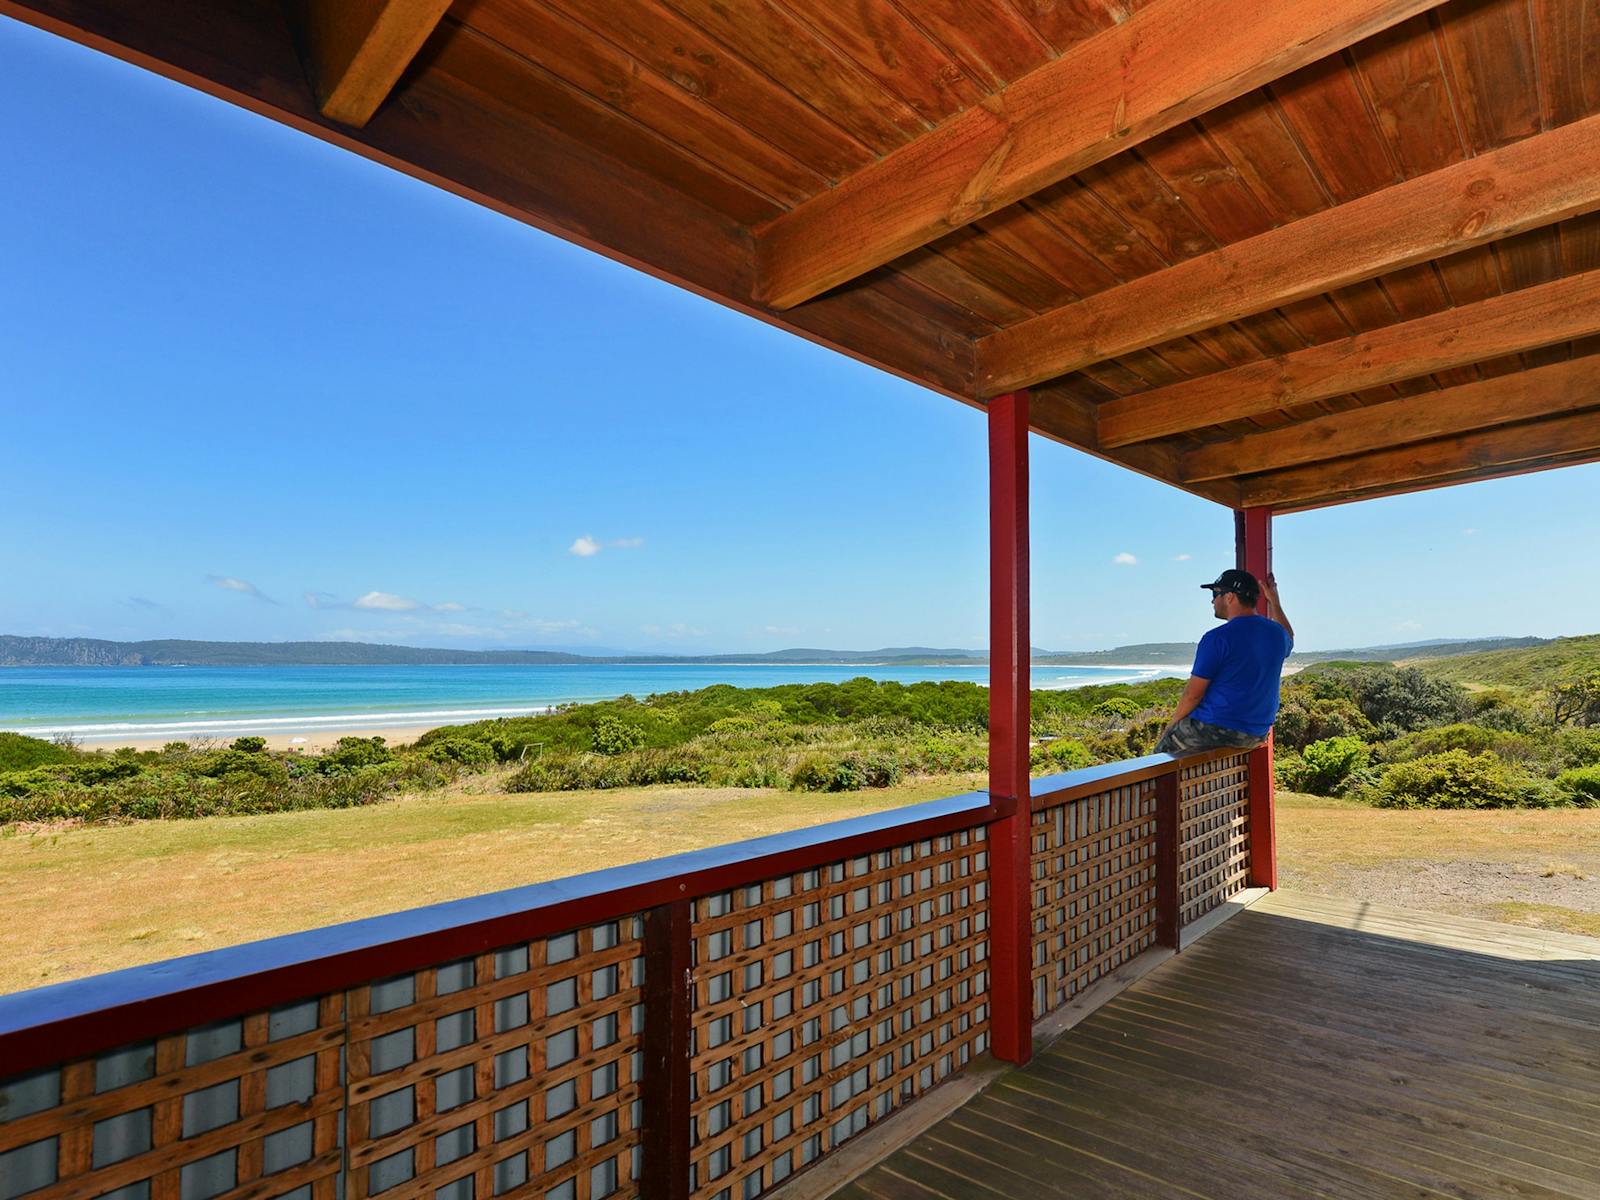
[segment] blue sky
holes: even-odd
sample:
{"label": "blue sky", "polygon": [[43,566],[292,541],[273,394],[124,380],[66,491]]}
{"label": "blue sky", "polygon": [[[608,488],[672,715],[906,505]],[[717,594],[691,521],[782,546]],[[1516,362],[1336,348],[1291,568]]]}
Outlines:
{"label": "blue sky", "polygon": [[[1,291],[0,632],[66,637],[254,639],[349,638],[431,645],[659,648],[683,652],[898,645],[981,646],[986,638],[985,459],[982,415],[273,123],[0,17],[0,213],[6,286]],[[1597,630],[1600,467],[1582,467],[1279,519],[1277,570],[1304,649],[1493,634],[1571,634]],[[1210,622],[1197,584],[1231,562],[1232,520],[1225,510],[1051,443],[1034,440],[1034,643],[1064,649],[1195,638]]]}

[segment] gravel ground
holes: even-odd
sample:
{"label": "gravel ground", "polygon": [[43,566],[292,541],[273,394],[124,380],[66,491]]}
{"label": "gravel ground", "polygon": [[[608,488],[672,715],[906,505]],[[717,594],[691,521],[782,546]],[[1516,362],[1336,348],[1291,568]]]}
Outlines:
{"label": "gravel ground", "polygon": [[1378,866],[1333,868],[1307,873],[1285,863],[1281,868],[1283,887],[1404,906],[1431,908],[1443,904],[1486,905],[1510,901],[1558,906],[1600,914],[1600,862],[1585,866],[1575,863],[1400,860]]}

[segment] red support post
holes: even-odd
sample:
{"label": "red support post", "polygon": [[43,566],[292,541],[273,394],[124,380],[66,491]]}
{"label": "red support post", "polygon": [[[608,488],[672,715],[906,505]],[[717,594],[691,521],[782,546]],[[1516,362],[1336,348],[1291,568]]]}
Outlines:
{"label": "red support post", "polygon": [[[1275,841],[1273,740],[1270,733],[1267,742],[1249,755],[1250,794],[1249,815],[1251,837],[1250,886],[1277,889],[1277,866]],[[1236,566],[1263,580],[1272,572],[1272,512],[1265,508],[1251,508],[1235,512]],[[1263,615],[1271,615],[1269,603],[1264,598],[1258,611]]]}
{"label": "red support post", "polygon": [[989,782],[991,795],[1015,801],[1014,814],[989,824],[991,1050],[996,1058],[1019,1065],[1028,1061],[1032,1050],[1031,941],[1030,665],[1028,483],[1028,393],[1014,392],[993,398],[988,405],[990,476],[990,669]]}

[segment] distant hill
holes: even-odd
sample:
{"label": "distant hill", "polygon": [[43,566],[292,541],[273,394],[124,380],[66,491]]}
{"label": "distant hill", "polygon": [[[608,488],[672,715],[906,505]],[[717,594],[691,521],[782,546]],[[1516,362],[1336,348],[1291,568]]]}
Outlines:
{"label": "distant hill", "polygon": [[311,665],[472,665],[629,664],[829,663],[960,664],[980,665],[986,657],[973,651],[915,647],[888,648],[875,651],[843,651],[797,648],[761,654],[731,654],[700,656],[634,655],[583,655],[557,651],[509,650],[471,651],[348,642],[223,642],[184,640],[125,642],[83,638],[65,639],[0,635],[0,666],[234,666]]}
{"label": "distant hill", "polygon": [[[0,667],[78,666],[453,665],[648,664],[722,664],[745,663],[792,664],[982,665],[988,658],[982,651],[912,646],[863,651],[793,648],[770,652],[689,656],[630,654],[585,655],[549,650],[457,650],[348,642],[224,642],[184,640],[125,642],[83,638],[49,638],[0,635]],[[1399,645],[1298,653],[1290,661],[1300,665],[1333,660],[1408,661],[1466,655],[1490,659],[1494,653],[1535,653],[1561,643],[1600,643],[1599,635],[1589,639],[1500,638],[1412,643]],[[1034,663],[1043,666],[1097,666],[1146,665],[1183,668],[1193,661],[1195,643],[1139,643],[1103,651],[1055,652],[1034,648]]]}
{"label": "distant hill", "polygon": [[1430,675],[1463,683],[1470,682],[1517,688],[1538,688],[1572,673],[1600,671],[1600,634],[1536,641],[1532,646],[1492,650],[1487,652],[1456,655],[1421,664]]}

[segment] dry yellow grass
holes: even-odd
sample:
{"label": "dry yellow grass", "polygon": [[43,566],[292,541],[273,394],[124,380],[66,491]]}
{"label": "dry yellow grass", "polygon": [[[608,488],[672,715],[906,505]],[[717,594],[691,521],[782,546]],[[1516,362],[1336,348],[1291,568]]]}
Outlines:
{"label": "dry yellow grass", "polygon": [[362,809],[46,830],[0,830],[0,886],[7,897],[8,920],[0,924],[0,991],[12,991],[227,945],[815,824],[957,793],[979,785],[977,780],[940,778],[883,790],[830,794],[744,789],[662,788],[552,794],[503,794],[494,775],[476,777],[447,791]]}
{"label": "dry yellow grass", "polygon": [[[0,991],[11,991],[194,952],[900,806],[981,786],[978,778],[938,778],[878,791],[825,795],[766,790],[667,788],[508,796],[492,774],[445,791],[365,809],[49,830],[0,830],[0,877],[9,919],[0,926]],[[1408,812],[1377,810],[1337,801],[1284,794],[1278,821],[1283,886],[1578,932],[1600,932],[1600,811]]]}

